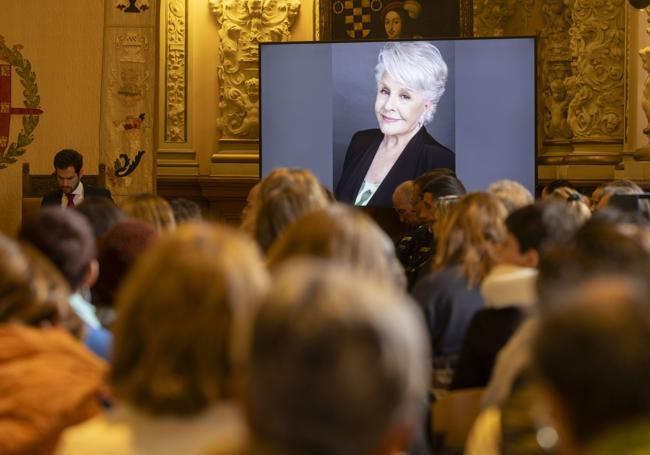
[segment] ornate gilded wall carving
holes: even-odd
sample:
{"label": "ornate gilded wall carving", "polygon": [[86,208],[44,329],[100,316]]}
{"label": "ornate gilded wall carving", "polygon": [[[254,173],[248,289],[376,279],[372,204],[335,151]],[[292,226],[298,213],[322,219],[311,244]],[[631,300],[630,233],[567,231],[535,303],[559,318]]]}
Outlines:
{"label": "ornate gilded wall carving", "polygon": [[210,0],[210,6],[219,26],[221,64],[218,69],[220,97],[219,105],[220,113],[217,125],[221,133],[221,139],[258,139],[258,100],[259,94],[258,63],[258,42],[288,41],[290,34],[289,29],[293,24],[300,7],[300,0]]}
{"label": "ornate gilded wall carving", "polygon": [[[643,94],[641,105],[647,121],[648,122],[643,132],[649,139],[648,144],[635,151],[634,158],[641,161],[650,161],[650,46],[641,49],[638,51],[643,62],[643,67],[649,75],[645,79]],[[650,7],[645,9],[647,18],[647,22],[650,26]],[[650,27],[646,28],[646,32],[650,35]]]}
{"label": "ornate gilded wall carving", "polygon": [[166,51],[165,100],[165,121],[164,140],[168,143],[185,143],[187,139],[187,130],[186,126],[187,114],[186,86],[187,74],[186,60],[187,52],[187,20],[186,13],[187,9],[186,0],[168,0],[166,11],[166,38],[165,47]]}
{"label": "ornate gilded wall carving", "polygon": [[[544,0],[542,11],[544,25],[540,35],[540,41],[542,69],[541,79],[542,85],[541,98],[543,116],[542,121],[545,152],[553,152],[554,147],[567,145],[572,134],[567,121],[568,108],[570,100],[565,81],[571,74],[571,54],[569,30],[571,23],[571,11],[563,0]],[[550,162],[554,159],[547,157]]]}
{"label": "ornate gilded wall carving", "polygon": [[595,1],[591,0],[570,0],[572,25],[569,30],[572,61],[572,76],[565,79],[565,85],[570,98],[567,121],[573,137],[573,142],[623,142],[624,122],[625,5],[624,0]]}
{"label": "ornate gilded wall carving", "polygon": [[473,3],[474,16],[473,20],[475,36],[503,36],[506,23],[515,13],[516,8],[518,5],[518,0],[474,0]]}

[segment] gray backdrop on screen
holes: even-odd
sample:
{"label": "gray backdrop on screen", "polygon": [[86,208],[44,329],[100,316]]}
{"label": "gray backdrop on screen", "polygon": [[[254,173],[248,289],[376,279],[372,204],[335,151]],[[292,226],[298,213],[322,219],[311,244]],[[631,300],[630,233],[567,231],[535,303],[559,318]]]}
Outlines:
{"label": "gray backdrop on screen", "polygon": [[[333,188],[336,163],[343,159],[348,142],[355,131],[378,127],[373,111],[375,91],[374,68],[381,43],[306,43],[266,44],[261,46],[261,175],[279,166],[305,167],[313,171],[327,187]],[[506,178],[517,180],[533,191],[535,182],[535,74],[534,38],[496,39],[434,41],[450,68],[450,77],[436,116],[427,129],[439,141],[456,152],[456,172],[470,190],[480,190],[497,179]]]}

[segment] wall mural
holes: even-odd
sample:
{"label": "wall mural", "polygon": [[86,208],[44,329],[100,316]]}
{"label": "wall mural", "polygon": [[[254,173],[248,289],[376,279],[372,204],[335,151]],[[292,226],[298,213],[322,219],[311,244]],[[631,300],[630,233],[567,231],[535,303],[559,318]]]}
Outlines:
{"label": "wall mural", "polygon": [[[0,170],[16,162],[18,157],[24,154],[28,145],[34,140],[32,134],[39,122],[39,115],[44,112],[39,108],[40,102],[35,74],[32,70],[30,61],[21,55],[22,45],[14,45],[11,49],[6,45],[4,37],[0,36]],[[24,97],[23,103],[24,107],[16,107],[12,97],[12,68],[18,76],[23,88],[22,92]],[[12,118],[22,115],[22,127],[14,141],[10,143],[10,129]]]}

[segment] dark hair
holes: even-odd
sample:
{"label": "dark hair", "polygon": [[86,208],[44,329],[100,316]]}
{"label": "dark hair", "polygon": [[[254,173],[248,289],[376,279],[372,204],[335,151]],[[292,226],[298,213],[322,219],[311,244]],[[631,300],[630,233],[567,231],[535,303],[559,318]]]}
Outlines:
{"label": "dark hair", "polygon": [[456,176],[453,170],[446,168],[437,168],[427,171],[419,176],[414,180],[414,190],[417,189],[420,196],[422,194],[422,190],[427,184],[429,182],[441,176]]}
{"label": "dark hair", "polygon": [[55,169],[59,169],[63,170],[69,168],[67,167],[73,166],[78,175],[83,167],[83,156],[78,152],[72,149],[63,149],[56,154],[54,158],[54,165]]}
{"label": "dark hair", "polygon": [[151,224],[143,221],[131,219],[126,219],[114,225],[100,240],[98,247],[99,276],[92,289],[94,299],[93,303],[99,306],[112,306],[117,292],[121,283],[135,261],[153,241],[157,236],[157,231]]}
{"label": "dark hair", "polygon": [[402,2],[392,2],[387,5],[381,12],[381,23],[382,27],[384,27],[386,16],[389,12],[393,12],[397,13],[400,17],[401,21],[401,32],[398,38],[408,38],[412,36],[411,25],[411,20],[407,11],[403,7]]}
{"label": "dark hair", "polygon": [[175,220],[177,225],[193,220],[202,220],[202,214],[200,206],[196,202],[183,198],[176,198],[169,201],[173,211]]}
{"label": "dark hair", "polygon": [[119,209],[111,199],[103,197],[92,197],[85,198],[81,204],[75,207],[77,211],[86,217],[92,228],[96,240],[118,222],[126,217],[123,212]]}
{"label": "dark hair", "polygon": [[96,255],[96,247],[91,226],[85,217],[76,211],[54,206],[49,206],[42,209],[24,222],[19,232],[19,239],[31,244],[49,258],[61,272],[73,291],[79,287],[92,261]]}
{"label": "dark hair", "polygon": [[434,177],[425,184],[420,190],[420,195],[424,195],[426,193],[430,193],[434,199],[445,196],[462,195],[466,194],[466,190],[462,182],[457,177],[453,175],[439,174]]}
{"label": "dark hair", "polygon": [[521,254],[533,248],[540,253],[544,250],[557,245],[567,245],[572,241],[576,232],[581,226],[581,220],[570,206],[559,201],[541,201],[518,209],[511,213],[506,220],[506,226],[509,232],[517,239]]}
{"label": "dark hair", "polygon": [[550,195],[555,190],[562,187],[567,187],[573,189],[575,189],[574,185],[567,180],[563,179],[557,179],[559,180],[554,180],[549,183],[543,188],[542,192],[543,196],[545,194]]}
{"label": "dark hair", "polygon": [[625,422],[644,417],[650,413],[650,350],[650,304],[647,291],[620,279],[610,279],[609,282],[587,285],[566,305],[543,318],[533,348],[533,357],[539,373],[559,398],[567,415],[572,436],[580,446],[585,446],[606,431]]}

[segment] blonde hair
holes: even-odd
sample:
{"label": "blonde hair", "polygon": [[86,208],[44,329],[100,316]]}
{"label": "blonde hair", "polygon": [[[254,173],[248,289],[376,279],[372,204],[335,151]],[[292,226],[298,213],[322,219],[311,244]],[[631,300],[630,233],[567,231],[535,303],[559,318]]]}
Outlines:
{"label": "blonde hair", "polygon": [[428,386],[428,354],[426,332],[420,312],[407,294],[369,280],[353,269],[333,263],[303,259],[291,261],[280,268],[274,278],[273,288],[255,320],[251,345],[249,413],[254,436],[279,448],[306,454],[319,453],[346,455],[371,454],[387,433],[396,428],[414,425],[419,421]]}
{"label": "blonde hair", "polygon": [[129,197],[125,199],[120,208],[129,217],[147,222],[153,225],[158,232],[162,232],[172,230],[176,227],[176,223],[173,210],[170,204],[163,198],[150,193],[141,193]]}
{"label": "blonde hair", "polygon": [[267,264],[272,268],[290,258],[301,256],[325,258],[337,261],[372,279],[391,283],[403,289],[406,283],[404,272],[396,257],[392,241],[374,222],[371,218],[358,209],[341,204],[335,204],[326,208],[309,213],[296,220],[279,238],[269,251]]}
{"label": "blonde hair", "polygon": [[111,378],[116,396],[152,414],[190,414],[198,412],[211,402],[229,396],[229,382],[237,361],[239,336],[245,337],[247,324],[269,281],[258,250],[250,239],[228,227],[216,225],[188,223],[161,239],[140,258],[127,278],[117,300],[117,318],[114,328],[115,337]]}
{"label": "blonde hair", "polygon": [[439,227],[439,237],[437,241],[437,251],[434,264],[434,268],[460,266],[463,274],[467,280],[468,287],[472,287],[480,282],[490,270],[496,261],[495,246],[505,239],[507,231],[505,226],[506,208],[495,196],[485,193],[476,192],[466,195],[452,212],[444,224]]}

